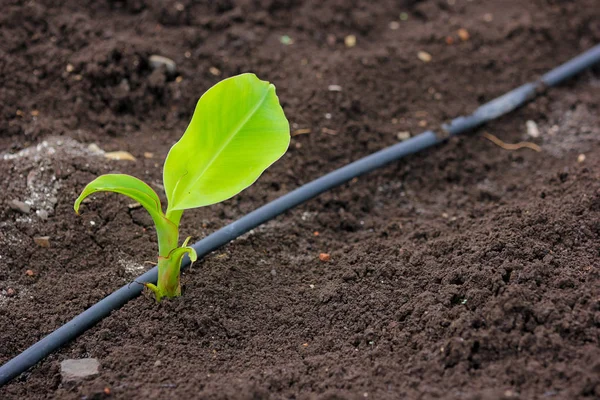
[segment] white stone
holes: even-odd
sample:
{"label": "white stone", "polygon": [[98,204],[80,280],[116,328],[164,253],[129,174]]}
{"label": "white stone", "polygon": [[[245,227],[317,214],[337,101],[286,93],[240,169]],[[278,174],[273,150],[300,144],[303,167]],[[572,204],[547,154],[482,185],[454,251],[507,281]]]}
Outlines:
{"label": "white stone", "polygon": [[74,381],[97,375],[99,371],[100,364],[98,360],[94,358],[84,358],[82,359],[69,359],[61,362],[61,375],[63,381]]}
{"label": "white stone", "polygon": [[396,134],[397,139],[401,140],[402,141],[409,139],[411,137],[410,132],[406,131],[401,131]]}
{"label": "white stone", "polygon": [[174,61],[166,57],[158,55],[151,55],[149,59],[149,63],[152,69],[157,69],[164,66],[168,73],[173,74],[176,72],[176,65]]}
{"label": "white stone", "polygon": [[16,200],[12,200],[9,204],[12,209],[18,211],[25,214],[29,214],[31,209],[29,205],[24,202],[14,199]]}
{"label": "white stone", "polygon": [[531,120],[527,120],[526,123],[527,134],[532,138],[536,138],[540,136],[540,132],[538,127],[536,123]]}

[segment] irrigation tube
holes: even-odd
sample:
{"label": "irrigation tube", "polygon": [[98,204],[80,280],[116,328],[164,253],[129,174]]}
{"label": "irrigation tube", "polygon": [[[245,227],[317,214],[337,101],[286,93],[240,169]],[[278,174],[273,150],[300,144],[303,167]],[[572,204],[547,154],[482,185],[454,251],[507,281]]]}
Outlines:
{"label": "irrigation tube", "polygon": [[[420,151],[445,141],[449,137],[471,130],[487,122],[516,109],[535,97],[547,87],[552,87],[574,76],[596,63],[600,62],[600,44],[545,74],[537,81],[525,84],[481,106],[471,115],[457,118],[443,125],[440,132],[427,131],[358,160],[319,178],[261,207],[192,245],[200,258],[252,229],[296,206],[328,190],[366,173],[406,156]],[[136,284],[123,287],[111,294],[0,367],[0,386],[5,384],[40,361],[48,355],[84,332],[113,311],[140,294],[143,286]],[[157,267],[136,278],[137,282],[157,282]],[[189,259],[185,259],[182,267],[189,265]]]}

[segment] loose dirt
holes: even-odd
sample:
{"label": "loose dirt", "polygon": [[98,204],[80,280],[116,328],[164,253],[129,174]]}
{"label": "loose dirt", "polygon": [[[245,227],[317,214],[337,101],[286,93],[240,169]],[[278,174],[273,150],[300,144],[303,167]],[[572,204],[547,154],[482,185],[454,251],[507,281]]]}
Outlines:
{"label": "loose dirt", "polygon": [[[267,223],[202,260],[183,276],[184,297],[158,304],[146,295],[133,300],[94,328],[0,390],[2,399],[161,398],[431,399],[600,398],[600,72],[596,68],[485,128],[357,179]],[[294,133],[288,153],[245,192],[221,205],[185,212],[181,235],[198,240],[261,205],[337,167],[467,112],[600,42],[600,8],[597,0],[566,1],[360,0],[79,1],[3,1],[0,19],[0,294],[0,360],[2,364],[148,268],[156,253],[155,233],[149,216],[119,195],[97,195],[76,217],[71,205],[85,184],[99,174],[118,171],[140,177],[161,191],[162,163],[170,145],[182,135],[199,95],[222,78],[249,70],[275,84]],[[96,357],[101,363],[101,374],[85,382],[62,384],[58,368],[62,359]],[[485,131],[507,143],[534,142],[542,151],[502,149],[482,136]],[[130,152],[137,161],[107,160],[98,150]],[[176,64],[154,68],[150,56],[168,57]],[[535,121],[540,134],[536,139],[527,135],[527,121]],[[47,236],[49,247],[41,247],[33,238]]]}

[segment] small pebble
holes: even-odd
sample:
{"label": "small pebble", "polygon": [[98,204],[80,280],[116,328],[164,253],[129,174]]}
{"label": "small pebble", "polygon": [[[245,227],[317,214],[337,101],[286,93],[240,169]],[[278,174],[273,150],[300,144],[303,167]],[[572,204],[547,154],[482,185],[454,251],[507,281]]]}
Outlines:
{"label": "small pebble", "polygon": [[162,362],[160,360],[156,360],[154,364],[155,367],[159,367],[162,366]]}
{"label": "small pebble", "polygon": [[96,143],[92,143],[87,146],[88,150],[95,154],[104,154],[104,152]]}
{"label": "small pebble", "polygon": [[331,260],[331,256],[327,253],[320,253],[319,255],[319,259],[323,262],[327,262]]}
{"label": "small pebble", "polygon": [[119,160],[134,161],[136,160],[134,156],[130,153],[126,151],[113,151],[115,152],[110,152],[104,153],[104,157],[111,160]]}
{"label": "small pebble", "polygon": [[277,274],[276,270],[274,269],[273,268],[270,272],[270,273],[272,276],[276,276]]}
{"label": "small pebble", "polygon": [[536,123],[531,120],[527,120],[526,123],[527,134],[531,137],[533,138],[537,138],[540,136],[540,132],[538,127]]}
{"label": "small pebble", "polygon": [[470,35],[468,31],[466,29],[462,28],[457,31],[459,37],[462,41],[466,41],[470,39]]}
{"label": "small pebble", "polygon": [[71,64],[67,64],[65,69],[67,73],[70,73],[74,71],[74,66]]}
{"label": "small pebble", "polygon": [[144,152],[143,154],[144,158],[149,159],[153,158],[154,156],[155,155],[151,152]]}
{"label": "small pebble", "polygon": [[424,51],[419,51],[417,54],[418,58],[422,61],[426,63],[430,62],[432,60],[432,56],[428,53]]}
{"label": "small pebble", "polygon": [[33,239],[36,244],[41,247],[46,248],[50,247],[50,243],[49,241],[50,237],[48,236],[37,236],[39,237],[34,237]]}
{"label": "small pebble", "polygon": [[355,46],[357,41],[357,40],[355,35],[349,35],[345,37],[344,42],[346,46],[350,48]]}
{"label": "small pebble", "polygon": [[169,58],[163,56],[157,55],[150,55],[149,61],[150,67],[154,70],[160,68],[164,66],[168,73],[173,74],[176,72],[176,65],[174,61]]}
{"label": "small pebble", "polygon": [[512,390],[509,389],[504,392],[504,397],[507,398],[514,398],[519,397],[518,393],[517,393]]}
{"label": "small pebble", "polygon": [[315,286],[314,284],[310,284],[309,286],[312,290],[313,288],[314,290]]}
{"label": "small pebble", "polygon": [[33,270],[29,269],[25,272],[26,275],[31,277],[35,275],[35,272]]}
{"label": "small pebble", "polygon": [[328,88],[329,91],[333,91],[338,92],[342,91],[342,87],[339,85],[329,85]]}
{"label": "small pebble", "polygon": [[48,212],[45,210],[38,210],[37,209],[36,214],[41,220],[47,220],[49,216]]}
{"label": "small pebble", "polygon": [[218,68],[214,67],[210,67],[209,70],[210,73],[215,76],[219,76],[221,75],[221,71]]}
{"label": "small pebble", "polygon": [[290,45],[294,43],[293,39],[289,36],[288,35],[284,35],[280,37],[280,42],[285,45]]}
{"label": "small pebble", "polygon": [[584,162],[586,158],[585,154],[579,154],[577,158],[577,162],[579,163],[583,163]]}
{"label": "small pebble", "polygon": [[397,21],[391,21],[389,24],[389,28],[392,30],[398,30],[400,27],[400,23]]}
{"label": "small pebble", "polygon": [[409,131],[401,131],[396,134],[397,139],[403,141],[409,139],[411,136]]}
{"label": "small pebble", "polygon": [[6,296],[9,297],[14,297],[12,296],[16,295],[16,290],[12,288],[8,288],[6,291]]}
{"label": "small pebble", "polygon": [[15,200],[10,201],[9,205],[12,210],[18,211],[25,214],[29,214],[31,210],[31,207],[27,204],[21,201],[15,199]]}

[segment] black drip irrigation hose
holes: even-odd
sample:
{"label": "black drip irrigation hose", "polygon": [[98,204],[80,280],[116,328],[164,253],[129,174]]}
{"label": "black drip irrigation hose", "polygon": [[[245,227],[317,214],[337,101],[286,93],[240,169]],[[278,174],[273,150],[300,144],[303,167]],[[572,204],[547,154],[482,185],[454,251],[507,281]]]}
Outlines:
{"label": "black drip irrigation hose", "polygon": [[[336,187],[354,178],[409,155],[441,143],[451,136],[469,131],[518,108],[534,98],[548,87],[554,86],[576,75],[600,61],[600,44],[545,74],[538,80],[519,87],[481,106],[471,115],[456,118],[449,123],[442,125],[441,132],[426,131],[414,137],[381,150],[338,169],[311,182],[261,207],[210,235],[192,246],[200,258],[256,227],[332,188]],[[143,287],[137,284],[128,284],[100,301],[71,320],[0,367],[0,386],[26,371],[51,353],[77,337],[109,314],[140,294]],[[157,268],[155,267],[137,278],[135,282],[157,282]],[[189,266],[189,259],[184,259],[182,268]]]}

